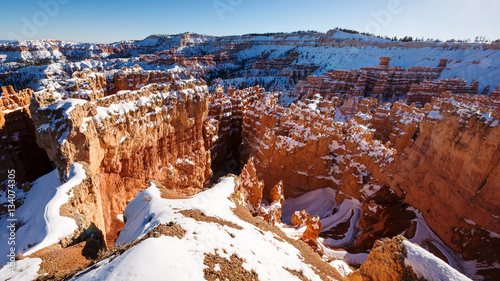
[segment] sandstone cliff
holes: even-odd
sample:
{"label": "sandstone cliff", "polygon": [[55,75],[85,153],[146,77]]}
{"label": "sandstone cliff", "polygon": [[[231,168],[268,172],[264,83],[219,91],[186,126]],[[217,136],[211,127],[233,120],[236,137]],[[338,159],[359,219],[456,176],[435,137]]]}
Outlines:
{"label": "sandstone cliff", "polygon": [[186,193],[194,193],[202,189],[211,177],[210,162],[210,153],[207,149],[204,136],[205,118],[208,112],[208,93],[206,87],[202,81],[192,79],[178,80],[168,83],[147,85],[136,91],[123,91],[117,94],[98,98],[94,101],[92,96],[88,96],[88,100],[70,98],[66,99],[57,89],[48,89],[34,94],[34,98],[30,107],[37,130],[37,141],[47,152],[50,158],[58,167],[61,177],[65,177],[69,165],[79,161],[88,163],[90,179],[95,187],[103,209],[104,225],[96,225],[102,230],[110,245],[123,224],[117,217],[123,210],[127,202],[133,198],[137,192],[146,188],[149,180],[157,180],[170,189],[177,188]]}
{"label": "sandstone cliff", "polygon": [[495,233],[500,233],[498,219],[495,214],[500,212],[499,198],[500,170],[500,133],[498,107],[491,105],[491,100],[485,97],[475,96],[452,96],[448,94],[436,99],[425,108],[426,116],[419,125],[419,130],[413,145],[404,150],[396,160],[393,166],[392,178],[389,183],[398,194],[405,197],[406,202],[422,211],[426,220],[432,228],[450,247],[459,252],[467,259],[487,260],[489,264],[500,257],[490,249],[495,245],[499,245],[500,239]]}
{"label": "sandstone cliff", "polygon": [[[10,170],[15,170],[16,181],[20,184],[33,181],[53,169],[46,152],[37,145],[36,141],[35,130],[28,107],[33,91],[28,89],[16,92],[10,87],[2,87],[2,95],[0,98],[0,137],[0,154],[2,157],[0,167],[0,183],[7,179],[7,172]],[[30,187],[24,187],[27,191]]]}

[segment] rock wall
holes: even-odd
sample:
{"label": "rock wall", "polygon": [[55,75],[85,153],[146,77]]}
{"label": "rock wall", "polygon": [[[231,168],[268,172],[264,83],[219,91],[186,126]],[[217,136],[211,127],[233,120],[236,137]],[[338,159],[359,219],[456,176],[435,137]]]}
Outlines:
{"label": "rock wall", "polygon": [[333,70],[321,76],[309,75],[305,81],[301,81],[296,85],[295,90],[297,97],[301,99],[311,99],[315,94],[319,94],[325,98],[330,99],[334,96],[357,96],[372,97],[377,99],[386,101],[403,96],[409,91],[412,84],[417,84],[425,80],[433,80],[438,78],[444,68],[441,62],[439,67],[414,67],[407,70],[399,67],[389,67],[390,57],[381,57],[380,65],[375,67],[365,67],[358,70]]}
{"label": "rock wall", "polygon": [[492,101],[495,105],[500,106],[500,86],[498,86],[490,93],[490,97]]}
{"label": "rock wall", "polygon": [[260,87],[254,87],[237,90],[231,86],[225,89],[219,86],[215,89],[210,98],[210,108],[207,122],[213,125],[214,130],[217,130],[211,147],[213,179],[215,181],[220,177],[230,173],[238,173],[246,162],[240,161],[240,154],[248,154],[248,150],[244,151],[242,145],[243,115],[247,111],[249,103],[259,97],[258,93],[262,94],[266,91]]}
{"label": "rock wall", "polygon": [[[411,245],[403,236],[396,236],[394,238],[376,242],[367,259],[360,268],[356,270],[348,276],[349,280],[355,281],[368,280],[378,281],[395,280],[470,280],[465,276],[456,271],[445,264],[439,263],[431,254],[423,255],[419,255],[419,261],[414,260],[414,254],[420,247],[416,245]],[[414,262],[420,262],[420,264],[415,265]],[[426,252],[419,252],[419,254]],[[421,268],[425,265],[425,268]]]}
{"label": "rock wall", "polygon": [[35,93],[30,109],[34,112],[33,119],[37,128],[37,141],[48,153],[50,159],[55,162],[60,172],[61,177],[65,177],[70,164],[79,161],[87,163],[92,182],[99,191],[105,226],[97,225],[104,233],[109,245],[123,224],[117,217],[124,209],[127,203],[140,191],[148,187],[148,180],[156,180],[169,189],[177,189],[185,193],[196,193],[207,185],[211,176],[209,147],[204,135],[209,98],[207,88],[203,81],[192,79],[178,79],[171,83],[159,84],[151,84],[136,91],[124,91],[92,101],[79,99],[64,99],[62,94],[56,90],[50,89]]}
{"label": "rock wall", "polygon": [[500,260],[500,256],[492,251],[492,246],[500,244],[500,238],[496,233],[500,233],[499,222],[496,214],[500,213],[500,132],[498,107],[492,105],[492,99],[480,96],[453,96],[446,94],[442,97],[435,100],[425,108],[426,115],[419,124],[419,131],[414,143],[395,159],[390,186],[400,195],[405,197],[405,202],[422,211],[426,220],[433,230],[452,248],[468,259],[488,260],[489,265],[494,260]]}
{"label": "rock wall", "polygon": [[[33,91],[30,89],[23,90],[16,93],[11,86],[2,88],[2,95],[0,98],[0,150],[1,159],[0,166],[0,182],[6,181],[8,174],[8,170],[15,169],[16,181],[21,184],[32,181],[49,172],[54,168],[49,160],[46,152],[36,144],[35,130],[28,107]],[[7,187],[4,184],[2,188]],[[28,189],[29,187],[23,187]]]}
{"label": "rock wall", "polygon": [[[420,210],[432,230],[449,246],[468,260],[484,262],[484,272],[488,272],[500,258],[491,248],[500,242],[497,215],[499,211],[500,132],[498,106],[495,99],[482,96],[454,95],[450,92],[443,92],[440,97],[434,99],[422,109],[402,102],[380,104],[374,99],[361,99],[353,107],[357,111],[347,123],[335,122],[336,109],[333,103],[316,96],[314,100],[299,101],[288,108],[281,107],[277,102],[277,94],[262,94],[249,105],[243,119],[243,150],[253,157],[258,175],[265,183],[265,195],[273,185],[282,180],[286,197],[295,197],[305,192],[325,187],[332,187],[342,192],[336,197],[339,202],[346,198],[355,198],[373,208],[382,206],[377,215],[370,214],[368,206],[361,219],[361,227],[358,241],[352,246],[355,251],[370,248],[376,239],[400,233],[409,228],[415,215],[405,209],[409,205]],[[244,161],[248,156],[241,154]],[[382,223],[376,227],[375,221]]]}
{"label": "rock wall", "polygon": [[[326,101],[306,103],[301,102],[294,104],[288,109],[278,106],[278,95],[274,94],[265,95],[260,92],[258,98],[251,102],[243,116],[243,124],[242,135],[243,139],[241,159],[245,161],[250,156],[254,157],[259,177],[263,179],[266,184],[264,194],[268,194],[270,189],[282,179],[285,190],[285,196],[294,197],[304,192],[327,186],[338,186],[339,182],[333,177],[334,167],[333,169],[334,159],[331,143],[341,136],[342,125],[334,123],[332,112],[334,112],[332,103]],[[310,107],[316,107],[318,110],[310,110]]]}

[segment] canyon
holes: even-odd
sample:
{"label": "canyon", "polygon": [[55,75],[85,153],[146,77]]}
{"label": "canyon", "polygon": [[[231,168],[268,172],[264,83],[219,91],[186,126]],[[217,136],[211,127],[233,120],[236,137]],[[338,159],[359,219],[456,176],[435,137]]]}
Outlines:
{"label": "canyon", "polygon": [[[256,267],[240,236],[266,241],[292,251],[299,251],[307,265],[301,267],[292,259],[286,274],[301,272],[306,280],[387,280],[432,280],[432,275],[455,276],[456,280],[496,280],[500,275],[498,249],[500,245],[500,95],[499,64],[487,64],[500,57],[498,44],[415,42],[403,43],[333,30],[326,33],[302,32],[286,34],[215,37],[188,33],[174,36],[155,35],[142,40],[89,46],[57,41],[25,42],[0,44],[0,51],[6,54],[0,66],[0,81],[15,85],[2,87],[0,122],[2,159],[1,181],[7,181],[6,170],[15,168],[19,191],[16,206],[23,223],[16,229],[19,250],[27,264],[41,258],[37,277],[66,279],[49,267],[43,257],[52,253],[71,253],[79,245],[95,253],[70,266],[65,273],[85,280],[107,275],[106,266],[122,263],[143,247],[161,247],[160,239],[191,249],[191,236],[217,243],[202,263],[209,267],[204,276],[217,272],[208,260],[221,258],[236,267],[235,258],[223,258],[239,249],[252,267],[243,274],[277,276]],[[67,199],[42,201],[34,212],[34,198],[51,188]],[[422,272],[415,263],[417,254],[446,270]],[[89,262],[100,263],[106,255],[115,256],[109,264],[85,274]],[[56,210],[54,217],[36,219],[32,214],[49,207]],[[3,200],[0,226],[6,223],[8,200]],[[29,71],[29,83],[9,83]],[[52,231],[31,236],[30,231],[40,227]],[[208,238],[209,228],[218,231],[217,239]],[[64,229],[53,221],[69,219]],[[18,57],[28,58],[23,63],[11,63]],[[37,65],[37,72],[21,64]],[[1,235],[3,254],[6,237]],[[275,269],[284,266],[272,260]],[[37,90],[18,89],[27,85]],[[227,242],[218,241],[229,234]],[[473,70],[463,72],[464,65]]]}

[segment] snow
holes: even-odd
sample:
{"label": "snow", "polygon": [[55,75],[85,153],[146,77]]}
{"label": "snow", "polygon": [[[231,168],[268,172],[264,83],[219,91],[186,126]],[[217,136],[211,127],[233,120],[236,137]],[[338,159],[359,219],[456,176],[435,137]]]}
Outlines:
{"label": "snow", "polygon": [[345,261],[353,265],[361,265],[366,261],[368,257],[368,253],[363,253],[351,254],[344,250],[334,250],[324,247],[320,241],[319,244],[321,248],[325,255],[331,258],[336,259],[340,259]]}
{"label": "snow", "polygon": [[120,138],[119,143],[123,143],[128,137],[130,135],[124,135],[124,136]]}
{"label": "snow", "polygon": [[416,231],[414,236],[408,240],[411,242],[422,246],[428,243],[432,243],[446,258],[449,262],[450,266],[464,273],[469,276],[473,276],[476,270],[474,262],[466,262],[457,257],[451,249],[445,245],[443,241],[435,234],[427,224],[421,212],[413,207],[409,207],[408,209],[414,212],[417,218],[413,220],[417,225]]}
{"label": "snow", "polygon": [[445,280],[462,281],[471,280],[456,270],[440,259],[418,246],[406,240],[403,243],[406,249],[407,253],[405,260],[405,265],[411,267],[418,277],[431,281],[441,281]]}
{"label": "snow", "polygon": [[[164,236],[157,238],[148,238],[108,263],[100,265],[94,270],[86,272],[76,277],[75,280],[162,280],[167,276],[173,280],[204,280],[203,271],[207,266],[203,264],[205,254],[215,254],[228,259],[233,253],[244,260],[243,267],[247,270],[254,270],[258,275],[260,280],[299,280],[283,268],[284,267],[303,272],[305,277],[311,280],[321,280],[314,272],[310,265],[304,263],[299,251],[291,245],[280,239],[276,239],[276,235],[270,232],[263,232],[254,226],[239,219],[231,209],[236,205],[228,198],[234,191],[235,185],[234,178],[228,177],[210,189],[186,199],[163,199],[157,187],[153,184],[146,190],[139,193],[127,206],[124,213],[127,221],[115,244],[120,245],[131,242],[143,236],[159,224],[175,222],[187,231],[182,239]],[[183,209],[193,209],[202,211],[205,215],[216,217],[232,222],[243,229],[238,229],[215,223],[196,221],[179,213]]]}
{"label": "snow", "polygon": [[118,217],[116,218],[122,222],[124,222],[124,215],[123,214],[119,214],[115,217]]}
{"label": "snow", "polygon": [[360,118],[364,121],[367,121],[373,118],[372,117],[370,114],[365,114],[361,112],[358,112],[355,116],[359,117]]}
{"label": "snow", "polygon": [[479,226],[472,220],[464,218],[463,221],[469,224],[477,227],[487,232],[488,232],[489,237],[493,238],[500,239],[500,234],[497,233],[485,228]]}
{"label": "snow", "polygon": [[282,222],[289,224],[291,223],[291,217],[295,211],[306,210],[311,216],[318,215],[321,219],[331,214],[336,206],[336,202],[335,198],[336,194],[336,190],[329,188],[324,188],[308,192],[296,198],[288,198],[285,202],[282,207]]}
{"label": "snow", "polygon": [[338,108],[335,113],[334,120],[335,122],[348,123],[348,119]]}
{"label": "snow", "polygon": [[[283,205],[282,210],[282,223],[291,224],[291,216],[295,211],[306,210],[311,216],[318,215],[321,219],[324,231],[334,228],[339,224],[350,220],[350,225],[348,230],[345,234],[344,238],[338,240],[331,238],[319,238],[318,242],[326,256],[336,259],[341,259],[353,264],[361,265],[367,258],[368,254],[362,253],[356,254],[352,254],[342,250],[333,250],[324,246],[339,248],[352,242],[356,237],[357,231],[356,231],[361,213],[361,203],[355,199],[345,199],[338,207],[335,199],[337,191],[331,188],[325,188],[308,192],[296,198],[288,198]],[[285,226],[281,226],[281,230],[291,237],[300,237],[305,230],[305,227],[296,229]],[[335,208],[339,209],[333,214]]]}
{"label": "snow", "polygon": [[71,120],[70,112],[76,108],[76,106],[80,106],[86,103],[86,100],[78,99],[73,99],[73,98],[61,100],[63,94],[56,92],[53,93],[53,98],[60,100],[54,103],[47,106],[38,108],[37,111],[42,111],[46,110],[50,112],[54,112],[60,110],[63,112],[64,117],[57,119],[54,118],[50,119],[49,123],[43,124],[37,128],[38,132],[42,132],[46,131],[50,129],[51,132],[56,134],[60,131],[61,136],[58,139],[58,143],[62,145],[65,141],[70,132],[70,128],[65,123],[57,127],[61,122],[63,118]]}
{"label": "snow", "polygon": [[378,205],[376,205],[373,207],[368,206],[368,208],[371,212],[376,213],[377,211]]}
{"label": "snow", "polygon": [[175,163],[175,164],[179,165],[178,164],[190,165],[193,166],[195,165],[194,162],[189,159],[189,157],[184,157],[186,158],[178,158]]}
{"label": "snow", "polygon": [[0,269],[0,280],[19,281],[35,280],[39,275],[37,272],[40,268],[40,264],[42,263],[42,259],[38,258],[28,258],[16,261],[16,269],[10,272],[9,267],[6,266]]}
{"label": "snow", "polygon": [[381,187],[380,185],[372,184],[364,184],[362,189],[359,191],[362,192],[365,196],[366,194],[366,198],[368,198],[372,196],[377,192],[379,191]]}
{"label": "snow", "polygon": [[19,135],[20,133],[18,132],[16,132],[11,135],[11,140],[12,142],[16,142],[19,141]]}
{"label": "snow", "polygon": [[354,199],[347,199],[342,202],[338,208],[338,211],[334,214],[321,219],[323,226],[323,232],[334,228],[338,225],[345,222],[349,221],[349,226],[348,230],[345,235],[342,239],[326,238],[318,238],[322,243],[330,247],[339,248],[345,247],[350,244],[355,240],[357,232],[357,225],[361,216],[361,209],[362,205],[358,200]]}
{"label": "snow", "polygon": [[[17,209],[15,213],[15,217],[18,225],[23,224],[16,232],[16,247],[18,251],[24,255],[29,255],[43,248],[59,242],[60,239],[70,236],[77,228],[76,222],[70,218],[61,216],[59,212],[61,206],[66,203],[72,196],[72,188],[82,182],[86,177],[82,165],[77,162],[71,165],[67,183],[60,183],[57,169],[35,181],[22,206]],[[6,241],[8,232],[0,232],[0,264],[6,264],[6,254],[9,249]],[[0,221],[0,228],[5,229],[9,222],[5,218]],[[35,245],[30,248],[29,245]]]}
{"label": "snow", "polygon": [[50,128],[50,124],[46,123],[41,125],[40,125],[37,130],[39,132],[43,132]]}
{"label": "snow", "polygon": [[334,260],[328,263],[330,264],[330,265],[337,269],[337,271],[343,275],[344,276],[346,276],[353,272],[353,271],[345,261],[341,260]]}

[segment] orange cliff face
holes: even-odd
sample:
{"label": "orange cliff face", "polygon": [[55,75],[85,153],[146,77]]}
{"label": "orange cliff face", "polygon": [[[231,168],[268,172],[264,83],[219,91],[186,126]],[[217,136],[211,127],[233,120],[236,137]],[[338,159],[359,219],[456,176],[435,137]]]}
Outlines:
{"label": "orange cliff face", "polygon": [[240,154],[247,152],[242,149],[243,114],[247,111],[250,102],[258,98],[258,94],[263,94],[266,89],[259,87],[246,88],[241,90],[237,90],[233,87],[229,87],[225,90],[221,87],[217,87],[211,95],[209,121],[218,125],[218,134],[214,140],[214,143],[211,149],[212,159],[212,168],[214,175],[214,180],[229,173],[238,173],[241,168],[246,162],[240,162]]}
{"label": "orange cliff face", "polygon": [[499,233],[500,193],[500,127],[498,123],[500,116],[498,109],[492,98],[480,96],[453,96],[446,94],[436,99],[424,109],[426,116],[419,125],[418,135],[413,145],[407,148],[396,160],[393,166],[393,177],[390,182],[391,187],[400,195],[404,197],[406,202],[420,210],[431,227],[452,249],[461,253],[464,258],[490,262],[500,257],[492,250],[500,245],[500,238],[490,232]]}
{"label": "orange cliff face", "polygon": [[[68,168],[73,162],[83,162],[88,164],[88,176],[98,195],[96,203],[102,206],[104,224],[96,222],[96,226],[105,234],[109,247],[123,224],[116,216],[122,213],[127,203],[140,191],[148,187],[148,180],[157,180],[168,189],[176,188],[184,193],[195,193],[201,190],[208,182],[211,176],[208,142],[204,137],[206,123],[205,119],[208,113],[208,91],[204,82],[194,79],[178,79],[173,84],[151,84],[136,91],[124,91],[114,95],[99,98],[94,101],[79,99],[64,99],[59,92],[50,89],[35,93],[31,107],[34,122],[37,128],[37,141],[48,153],[49,157],[59,168],[60,175],[64,178]],[[83,229],[89,226],[81,225]]]}
{"label": "orange cliff face", "polygon": [[4,86],[0,89],[2,90],[2,95],[0,98],[0,108],[2,111],[11,110],[15,110],[29,105],[33,92],[33,90],[29,89],[25,89],[18,92],[19,93],[15,92],[12,86]]}

